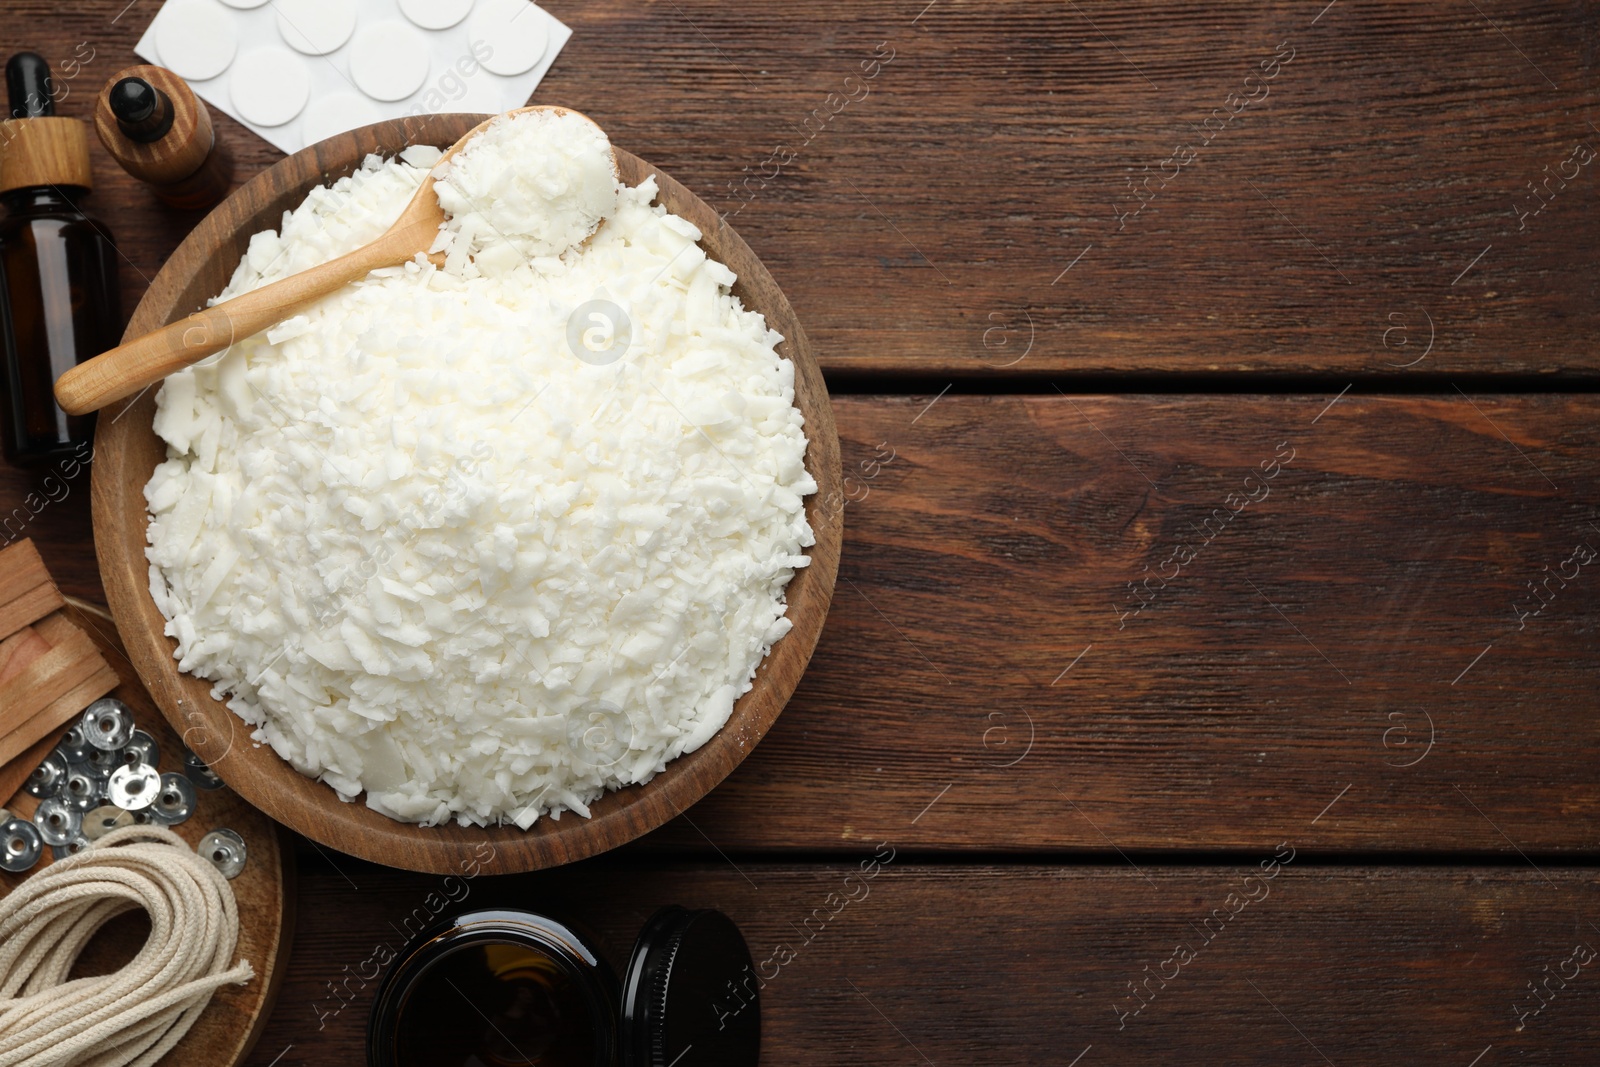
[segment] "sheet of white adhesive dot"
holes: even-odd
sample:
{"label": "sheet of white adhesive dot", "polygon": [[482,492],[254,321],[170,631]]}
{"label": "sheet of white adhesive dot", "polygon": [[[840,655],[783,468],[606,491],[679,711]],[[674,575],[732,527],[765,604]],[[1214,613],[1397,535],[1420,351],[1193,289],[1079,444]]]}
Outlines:
{"label": "sheet of white adhesive dot", "polygon": [[302,131],[307,144],[312,144],[352,129],[382,121],[386,116],[378,105],[360,93],[347,91],[333,93],[313,101],[306,107],[302,122]]}
{"label": "sheet of white adhesive dot", "polygon": [[207,105],[237,120],[280,149],[290,153],[328,137],[378,121],[449,112],[500,112],[526,104],[572,34],[569,28],[530,0],[165,0],[134,50],[145,60],[168,67],[187,79]]}
{"label": "sheet of white adhesive dot", "polygon": [[493,46],[493,55],[483,61],[484,68],[495,74],[508,76],[523,73],[538,64],[548,47],[548,29],[546,21],[536,17],[526,0],[481,0],[467,23],[469,39],[487,41]]}
{"label": "sheet of white adhesive dot", "polygon": [[325,55],[341,47],[350,39],[357,22],[357,0],[274,0],[272,7],[276,13],[278,29],[284,41],[296,50],[309,55]]}
{"label": "sheet of white adhesive dot", "polygon": [[165,20],[156,31],[154,45],[160,57],[158,61],[188,81],[210,80],[226,70],[234,60],[238,42],[236,26],[228,11],[212,0],[171,0],[168,7],[174,9],[174,17]]}
{"label": "sheet of white adhesive dot", "polygon": [[454,26],[467,16],[473,5],[473,0],[398,0],[402,13],[412,22],[423,29],[442,30]]}
{"label": "sheet of white adhesive dot", "polygon": [[301,114],[309,100],[311,80],[304,58],[276,45],[243,52],[233,66],[230,90],[231,100],[246,120],[265,127],[281,126]]}

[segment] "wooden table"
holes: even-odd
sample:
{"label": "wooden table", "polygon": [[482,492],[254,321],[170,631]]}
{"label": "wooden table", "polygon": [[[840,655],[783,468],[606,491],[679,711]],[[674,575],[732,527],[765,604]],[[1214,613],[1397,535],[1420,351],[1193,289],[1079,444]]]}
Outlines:
{"label": "wooden table", "polygon": [[[536,99],[572,104],[728,214],[792,299],[827,364],[854,492],[838,595],[813,667],[772,734],[730,780],[678,822],[613,856],[544,875],[468,883],[467,897],[575,911],[620,955],[647,914],[663,902],[724,908],[745,930],[765,976],[767,1063],[1153,1064],[1590,1063],[1600,1043],[1600,930],[1600,572],[1582,559],[1600,544],[1600,253],[1596,18],[1581,5],[1490,0],[1443,4],[967,2],[724,4],[549,0],[576,32]],[[413,915],[441,905],[441,883],[304,848],[294,958],[256,1067],[357,1063],[373,988],[354,974]],[[6,1],[10,40],[62,60],[82,41],[95,51],[61,110],[79,115],[155,13],[154,0]],[[94,207],[119,236],[128,309],[195,218],[161,208],[97,153]],[[6,529],[33,536],[69,593],[98,595],[84,478],[67,498]],[[248,175],[277,154],[224,117],[220,123]],[[878,856],[868,895],[843,905],[845,875]],[[0,504],[23,507],[27,476],[2,471]]]}

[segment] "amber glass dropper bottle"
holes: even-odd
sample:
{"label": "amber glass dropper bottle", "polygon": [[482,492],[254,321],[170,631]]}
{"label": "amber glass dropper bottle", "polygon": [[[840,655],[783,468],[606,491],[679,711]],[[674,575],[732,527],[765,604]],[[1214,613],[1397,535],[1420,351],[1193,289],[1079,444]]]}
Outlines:
{"label": "amber glass dropper bottle", "polygon": [[116,345],[121,323],[117,286],[116,250],[106,229],[75,206],[92,185],[86,123],[56,115],[48,64],[41,56],[25,51],[12,56],[5,68],[11,118],[0,124],[0,203],[6,210],[0,222],[0,343],[3,438],[4,453],[12,463],[40,463],[73,451],[93,437],[93,416],[70,417],[54,402],[54,380],[72,366]]}

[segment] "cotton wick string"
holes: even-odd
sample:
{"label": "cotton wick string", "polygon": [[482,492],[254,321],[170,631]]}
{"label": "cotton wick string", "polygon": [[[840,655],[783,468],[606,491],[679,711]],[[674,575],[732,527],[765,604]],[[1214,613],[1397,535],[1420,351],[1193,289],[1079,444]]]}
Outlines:
{"label": "cotton wick string", "polygon": [[[238,907],[226,878],[171,831],[159,826],[132,826],[107,833],[92,847],[42,869],[0,900],[0,1067],[149,1067],[185,1036],[220,985],[247,983],[255,974],[247,961],[232,963],[238,938]],[[114,917],[136,909],[149,913],[151,931],[143,947],[130,963],[112,974],[67,980],[74,962],[95,933]]]}

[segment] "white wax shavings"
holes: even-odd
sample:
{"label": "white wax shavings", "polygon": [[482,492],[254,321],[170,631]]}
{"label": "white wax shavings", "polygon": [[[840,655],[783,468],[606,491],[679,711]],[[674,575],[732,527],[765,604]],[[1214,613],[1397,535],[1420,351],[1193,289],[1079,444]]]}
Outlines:
{"label": "white wax shavings", "polygon": [[[527,258],[559,256],[588,236],[614,209],[618,198],[615,166],[607,137],[594,123],[574,113],[536,110],[497,119],[439,168],[434,190],[449,218],[433,251],[445,251],[453,269],[473,255],[484,272],[514,268]],[[698,231],[683,244],[698,239]]]}
{"label": "white wax shavings", "polygon": [[[817,487],[803,465],[806,442],[790,363],[775,352],[780,337],[728,292],[734,274],[699,251],[696,228],[653,204],[654,179],[632,188],[609,187],[607,217],[590,241],[562,256],[506,257],[492,243],[440,270],[423,260],[371,274],[263,334],[239,340],[219,362],[174,373],[159,390],[155,426],[169,450],[147,485],[151,594],[166,617],[181,669],[216,683],[214,691],[293,767],[397,820],[529,826],[543,814],[586,813],[604,791],[646,781],[715,734],[772,644],[787,632],[783,591],[813,540],[802,502]],[[370,157],[356,174],[312,192],[275,232],[255,234],[222,300],[343,254],[377,237],[400,213],[439,151],[414,147],[392,162]],[[575,204],[557,190],[518,207],[560,215]],[[533,187],[516,178],[500,191],[518,197]],[[513,210],[501,197],[487,214]]]}

